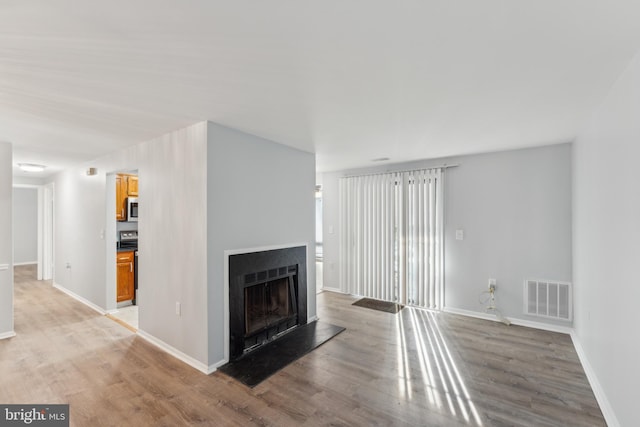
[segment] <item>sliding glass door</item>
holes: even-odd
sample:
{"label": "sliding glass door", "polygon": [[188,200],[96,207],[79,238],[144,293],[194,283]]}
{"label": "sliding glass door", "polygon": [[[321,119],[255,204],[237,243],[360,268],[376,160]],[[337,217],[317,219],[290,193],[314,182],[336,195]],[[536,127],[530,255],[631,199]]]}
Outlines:
{"label": "sliding glass door", "polygon": [[348,177],[340,179],[341,263],[341,289],[353,294],[428,308],[440,309],[443,304],[442,282],[443,262],[442,169],[429,169],[404,172]]}

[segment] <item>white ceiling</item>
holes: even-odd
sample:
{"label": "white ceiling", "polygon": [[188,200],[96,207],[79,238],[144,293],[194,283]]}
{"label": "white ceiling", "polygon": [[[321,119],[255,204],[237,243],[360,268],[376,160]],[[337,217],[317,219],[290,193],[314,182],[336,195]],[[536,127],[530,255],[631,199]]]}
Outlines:
{"label": "white ceiling", "polygon": [[640,46],[640,1],[586,0],[437,0],[216,1],[118,0],[91,2],[84,0],[3,0],[0,4],[0,139],[14,143],[14,162],[47,163],[49,174],[75,163],[82,162],[202,120],[209,120],[315,153],[319,170],[324,171],[370,165],[373,158],[388,157],[394,162],[571,141]]}

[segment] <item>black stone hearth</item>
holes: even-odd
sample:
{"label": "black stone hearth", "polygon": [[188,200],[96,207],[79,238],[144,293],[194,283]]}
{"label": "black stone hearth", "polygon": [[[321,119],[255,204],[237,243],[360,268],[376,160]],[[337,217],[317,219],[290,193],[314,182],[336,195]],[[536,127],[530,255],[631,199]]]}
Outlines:
{"label": "black stone hearth", "polygon": [[281,337],[294,328],[307,323],[307,289],[306,246],[295,247],[233,255],[229,256],[229,298],[230,362],[239,359],[266,344]]}
{"label": "black stone hearth", "polygon": [[311,351],[345,330],[345,328],[327,323],[316,321],[298,327],[276,340],[272,341],[249,353],[244,356],[221,367],[221,371],[250,387],[254,387],[270,376]]}

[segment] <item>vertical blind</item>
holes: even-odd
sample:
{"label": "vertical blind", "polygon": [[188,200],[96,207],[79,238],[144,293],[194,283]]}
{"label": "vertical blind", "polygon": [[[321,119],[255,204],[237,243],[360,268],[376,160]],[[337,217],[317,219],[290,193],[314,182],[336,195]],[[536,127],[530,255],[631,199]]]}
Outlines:
{"label": "vertical blind", "polygon": [[340,273],[341,288],[347,292],[357,295],[422,307],[438,309],[443,307],[443,225],[442,168],[349,177],[340,179],[341,268]]}

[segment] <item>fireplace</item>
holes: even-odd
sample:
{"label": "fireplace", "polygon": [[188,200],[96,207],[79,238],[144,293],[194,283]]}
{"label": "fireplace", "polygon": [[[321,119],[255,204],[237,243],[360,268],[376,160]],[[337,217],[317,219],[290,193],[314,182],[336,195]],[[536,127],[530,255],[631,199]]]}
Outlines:
{"label": "fireplace", "polygon": [[239,254],[229,256],[229,296],[230,360],[237,359],[266,343],[274,340],[299,325],[307,324],[306,295],[306,246],[279,249]]}

